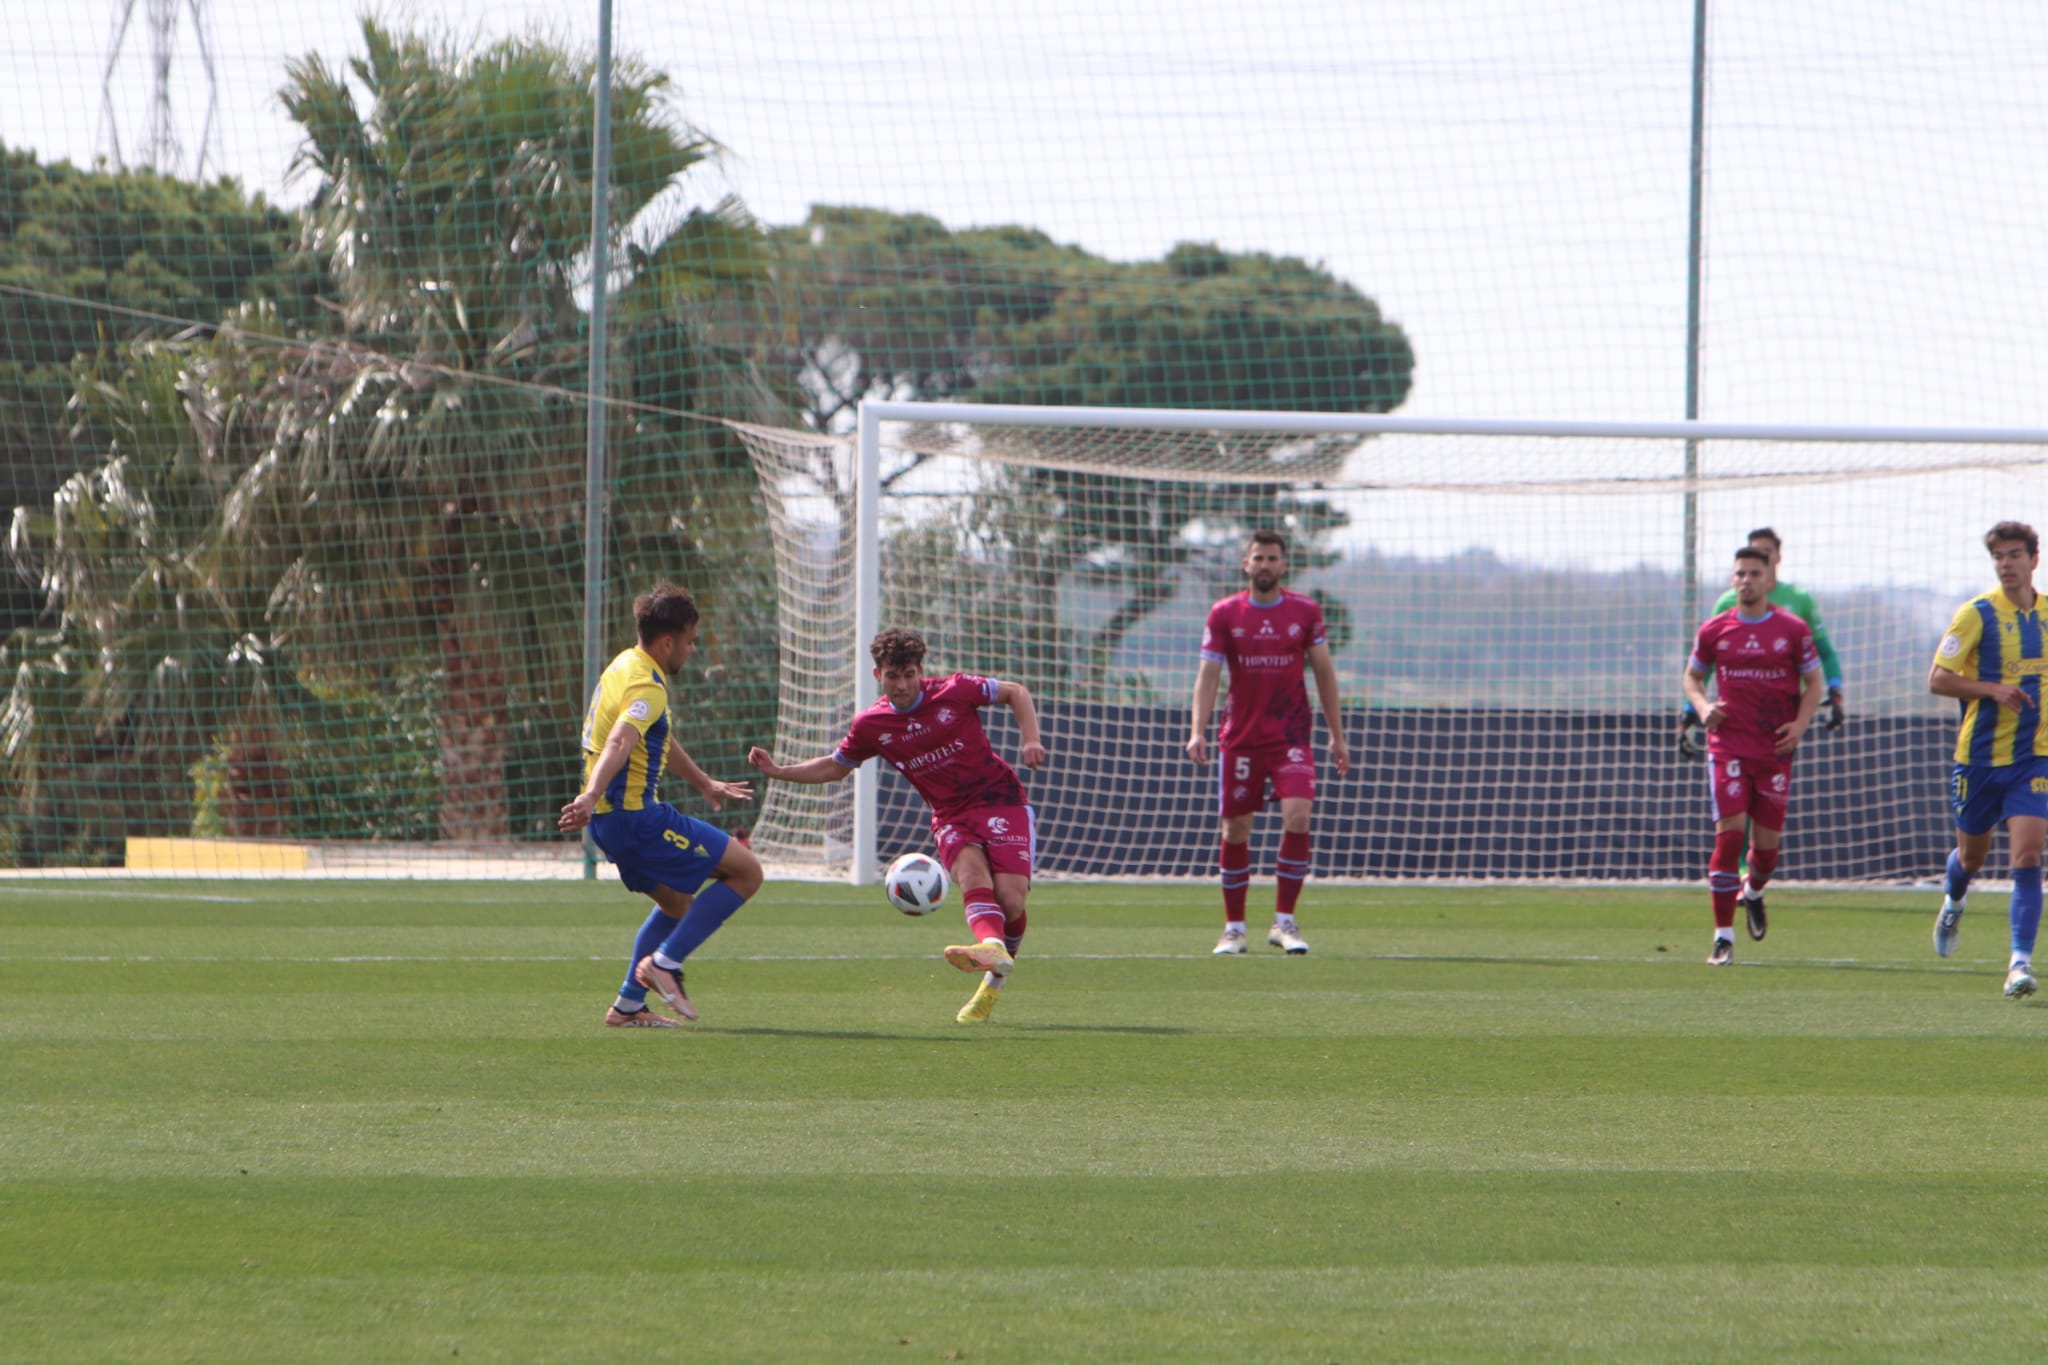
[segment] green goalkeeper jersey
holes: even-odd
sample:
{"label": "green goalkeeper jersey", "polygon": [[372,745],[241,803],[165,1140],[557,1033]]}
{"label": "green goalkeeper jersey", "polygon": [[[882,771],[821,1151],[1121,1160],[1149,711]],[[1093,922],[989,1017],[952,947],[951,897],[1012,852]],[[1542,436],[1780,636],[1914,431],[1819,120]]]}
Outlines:
{"label": "green goalkeeper jersey", "polygon": [[[1809,629],[1822,664],[1827,685],[1832,690],[1840,690],[1843,685],[1840,664],[1825,627],[1821,622],[1819,610],[1811,595],[1793,584],[1781,581],[1768,593],[1768,601],[1784,608],[1804,621]],[[1718,615],[1737,605],[1736,593],[1732,587],[1723,592],[1716,602],[1710,615]]]}

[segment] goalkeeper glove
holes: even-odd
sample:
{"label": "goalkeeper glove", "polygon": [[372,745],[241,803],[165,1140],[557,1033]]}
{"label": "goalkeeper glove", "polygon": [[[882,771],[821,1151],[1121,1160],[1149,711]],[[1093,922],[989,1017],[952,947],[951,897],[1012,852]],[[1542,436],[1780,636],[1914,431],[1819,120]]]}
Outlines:
{"label": "goalkeeper glove", "polygon": [[1838,731],[1847,721],[1840,692],[1830,692],[1827,708],[1828,713],[1824,728],[1831,733]]}
{"label": "goalkeeper glove", "polygon": [[1677,745],[1681,756],[1688,760],[1698,760],[1705,757],[1707,746],[1707,729],[1695,708],[1688,704],[1682,714],[1682,722]]}

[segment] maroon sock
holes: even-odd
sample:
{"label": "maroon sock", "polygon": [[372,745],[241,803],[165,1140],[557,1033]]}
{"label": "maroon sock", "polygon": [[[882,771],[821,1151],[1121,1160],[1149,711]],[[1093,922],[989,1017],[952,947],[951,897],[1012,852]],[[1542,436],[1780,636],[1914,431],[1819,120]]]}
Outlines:
{"label": "maroon sock", "polygon": [[1308,871],[1311,840],[1309,831],[1283,831],[1276,867],[1276,915],[1292,916]]}
{"label": "maroon sock", "polygon": [[1716,832],[1714,848],[1709,865],[1709,883],[1716,928],[1732,929],[1741,880],[1740,865],[1743,837],[1740,829]]}
{"label": "maroon sock", "polygon": [[1779,848],[1762,849],[1752,845],[1748,854],[1748,878],[1752,890],[1761,891],[1772,875],[1777,864],[1780,852]]}
{"label": "maroon sock", "polygon": [[1245,903],[1249,878],[1250,852],[1248,843],[1232,843],[1226,840],[1221,843],[1219,866],[1223,900],[1227,924],[1242,926],[1246,917]]}
{"label": "maroon sock", "polygon": [[1004,916],[991,887],[963,888],[964,913],[970,933],[976,941],[994,938],[999,940],[1004,937]]}

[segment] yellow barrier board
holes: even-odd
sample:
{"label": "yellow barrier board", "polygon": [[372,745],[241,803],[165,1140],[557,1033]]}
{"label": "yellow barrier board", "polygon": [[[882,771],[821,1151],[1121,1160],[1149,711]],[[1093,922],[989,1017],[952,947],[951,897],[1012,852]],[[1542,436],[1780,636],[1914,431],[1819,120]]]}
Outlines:
{"label": "yellow barrier board", "polygon": [[308,850],[302,846],[280,843],[205,839],[128,837],[126,841],[125,866],[132,870],[193,874],[242,871],[302,872],[308,868]]}

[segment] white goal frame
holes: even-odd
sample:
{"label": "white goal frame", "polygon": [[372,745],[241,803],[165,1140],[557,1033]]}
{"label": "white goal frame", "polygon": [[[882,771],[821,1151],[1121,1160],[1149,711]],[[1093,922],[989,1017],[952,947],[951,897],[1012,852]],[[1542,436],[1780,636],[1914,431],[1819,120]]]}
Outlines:
{"label": "white goal frame", "polygon": [[[1226,410],[1057,407],[866,399],[858,407],[855,478],[856,520],[854,639],[855,711],[872,704],[878,695],[870,671],[860,663],[881,623],[881,438],[884,423],[965,424],[983,427],[1119,428],[1164,431],[1301,435],[1416,435],[1665,440],[1686,442],[1686,557],[1688,581],[1696,581],[1698,522],[1693,513],[1696,443],[1713,441],[2048,446],[2048,428],[1972,428],[1767,424],[1690,421],[1655,422],[1422,418],[1375,415]],[[875,764],[863,764],[855,774],[852,855],[847,880],[857,886],[876,881],[879,777]]]}

